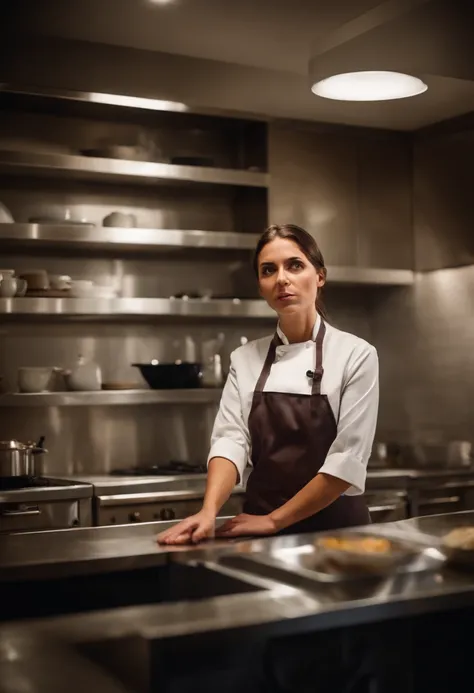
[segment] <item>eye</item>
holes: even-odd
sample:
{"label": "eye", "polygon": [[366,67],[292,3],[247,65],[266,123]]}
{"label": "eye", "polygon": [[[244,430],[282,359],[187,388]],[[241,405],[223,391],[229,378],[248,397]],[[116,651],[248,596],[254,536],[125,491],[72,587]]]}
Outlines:
{"label": "eye", "polygon": [[292,269],[296,270],[303,269],[304,267],[303,261],[295,259],[290,262],[289,268]]}
{"label": "eye", "polygon": [[263,277],[270,276],[274,269],[272,266],[266,265],[268,266],[265,266],[261,267],[261,276]]}

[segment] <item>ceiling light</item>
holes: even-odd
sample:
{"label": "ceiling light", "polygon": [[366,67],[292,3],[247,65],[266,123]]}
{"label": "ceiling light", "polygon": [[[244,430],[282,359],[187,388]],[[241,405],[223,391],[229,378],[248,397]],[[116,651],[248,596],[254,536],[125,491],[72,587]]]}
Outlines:
{"label": "ceiling light", "polygon": [[184,112],[188,110],[188,106],[184,103],[141,97],[103,93],[88,93],[88,101],[110,105],[114,105],[140,109],[164,111],[169,111]]}
{"label": "ceiling light", "polygon": [[311,88],[312,92],[319,96],[329,99],[351,101],[381,101],[411,97],[425,92],[428,87],[422,80],[414,76],[402,73],[390,71],[358,71],[339,74],[323,79],[314,83]]}

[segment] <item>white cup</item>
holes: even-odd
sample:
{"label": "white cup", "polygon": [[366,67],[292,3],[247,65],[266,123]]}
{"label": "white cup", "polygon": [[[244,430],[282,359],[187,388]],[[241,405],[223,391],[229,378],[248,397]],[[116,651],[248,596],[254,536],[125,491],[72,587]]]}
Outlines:
{"label": "white cup", "polygon": [[13,277],[15,274],[15,270],[11,269],[0,269],[0,279],[6,278],[9,277]]}
{"label": "white cup", "polygon": [[49,276],[50,286],[52,289],[62,291],[67,290],[71,288],[72,280],[70,276],[66,275],[60,275],[50,274]]}
{"label": "white cup", "polygon": [[53,373],[56,369],[53,367],[23,367],[18,369],[18,386],[21,393],[37,393],[48,392]]}
{"label": "white cup", "polygon": [[137,221],[135,215],[121,212],[115,211],[103,218],[103,227],[116,227],[131,228],[136,227]]}
{"label": "white cup", "polygon": [[93,281],[89,280],[73,280],[71,284],[70,292],[70,296],[76,298],[87,298],[94,297],[94,291],[95,285]]}
{"label": "white cup", "polygon": [[0,297],[5,298],[11,298],[15,296],[17,292],[18,287],[18,283],[16,278],[12,276],[4,276],[0,281]]}
{"label": "white cup", "polygon": [[21,278],[17,278],[19,279],[16,279],[17,283],[17,288],[16,297],[25,297],[28,286],[26,280]]}

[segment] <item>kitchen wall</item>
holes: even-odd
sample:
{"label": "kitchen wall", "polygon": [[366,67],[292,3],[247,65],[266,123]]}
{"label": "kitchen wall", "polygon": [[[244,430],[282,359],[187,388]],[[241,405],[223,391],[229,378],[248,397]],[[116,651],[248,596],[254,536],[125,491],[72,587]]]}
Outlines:
{"label": "kitchen wall", "polygon": [[437,443],[455,439],[474,440],[474,348],[474,266],[439,270],[419,275],[414,287],[383,295],[374,293],[370,320],[373,340],[379,351],[381,371],[381,400],[378,435],[381,439],[396,438]]}
{"label": "kitchen wall", "polygon": [[[176,459],[201,462],[207,457],[209,438],[216,410],[215,405],[188,405],[42,407],[2,409],[0,417],[0,438],[36,439],[45,434],[49,455],[45,458],[47,474],[68,474],[88,472],[105,472],[138,464],[153,464]],[[238,346],[242,335],[252,339],[271,333],[274,327],[272,321],[239,323],[226,321],[202,324],[139,323],[48,323],[25,323],[3,322],[0,326],[0,371],[5,377],[7,388],[15,388],[16,370],[19,365],[49,365],[70,366],[77,354],[81,353],[100,362],[104,370],[104,377],[134,382],[140,379],[139,373],[129,365],[136,360],[148,360],[153,357],[168,358],[185,348],[185,338],[191,336],[195,343],[198,357],[201,344],[221,331],[225,334],[224,363],[227,368],[229,352]],[[366,290],[335,286],[328,288],[326,302],[332,320],[338,327],[354,332],[367,339],[371,338],[369,296]]]}
{"label": "kitchen wall", "polygon": [[[474,130],[421,132],[413,143],[407,135],[281,121],[270,125],[269,160],[272,182],[268,209],[271,223],[290,220],[312,229],[322,246],[327,263],[432,270],[418,277],[414,287],[392,289],[331,286],[329,276],[327,303],[333,323],[375,343],[380,357],[381,395],[378,438],[405,439],[473,438],[474,352],[472,348],[474,304],[474,267],[437,269],[474,263],[472,173]],[[0,437],[34,438],[46,434],[51,451],[47,464],[47,473],[104,470],[141,463],[163,462],[171,458],[202,460],[206,455],[215,406],[186,407],[83,407],[1,411]],[[78,352],[102,361],[106,377],[137,379],[131,361],[173,357],[190,333],[198,346],[222,331],[225,335],[225,359],[243,334],[252,339],[271,332],[271,323],[147,324],[139,321],[132,323],[21,324],[10,322],[0,325],[0,366],[8,387],[12,387],[18,365],[48,363],[68,366]],[[34,46],[28,46],[30,61],[17,51],[11,54],[5,79],[73,89],[88,89],[201,101],[202,84],[191,78],[175,81],[177,63],[182,60],[181,75],[185,75],[189,60],[179,58],[168,73],[163,62],[158,73],[151,54],[133,51],[133,60],[118,63],[119,49],[74,44],[59,65],[53,42],[38,61]],[[204,277],[216,292],[252,294],[256,287],[244,261],[239,267],[223,258],[219,264],[207,257],[162,258],[156,261],[104,259],[55,258],[41,258],[41,263],[76,275],[79,267],[91,277],[120,277],[126,295],[151,295],[188,289]],[[201,214],[202,227],[218,230],[241,230],[227,194],[188,197],[186,206],[160,190],[160,198],[138,200],[135,190],[128,201],[126,190],[120,201],[130,202],[130,211],[140,211],[144,225],[186,227]],[[54,203],[50,187],[43,182],[40,189],[31,188],[26,208],[8,180],[0,181],[1,200],[26,219],[42,203],[49,208]],[[84,187],[80,212],[97,222],[118,203],[115,194],[104,186],[99,195]],[[209,105],[239,108],[214,76],[215,94],[207,92]],[[38,266],[40,258],[3,256],[3,266]],[[74,197],[65,183],[60,189],[62,204],[74,205]],[[23,201],[30,185],[26,180],[21,195]],[[103,61],[104,50],[116,59]]]}

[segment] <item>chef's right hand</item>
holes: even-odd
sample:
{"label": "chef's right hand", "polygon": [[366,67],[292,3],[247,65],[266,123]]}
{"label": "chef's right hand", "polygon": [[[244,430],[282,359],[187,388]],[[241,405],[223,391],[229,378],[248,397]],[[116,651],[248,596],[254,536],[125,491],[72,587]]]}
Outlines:
{"label": "chef's right hand", "polygon": [[200,512],[181,521],[174,526],[158,535],[157,540],[158,544],[177,545],[192,543],[197,543],[202,540],[214,537],[215,531],[215,524],[216,518],[214,514],[202,509]]}

